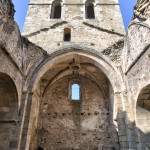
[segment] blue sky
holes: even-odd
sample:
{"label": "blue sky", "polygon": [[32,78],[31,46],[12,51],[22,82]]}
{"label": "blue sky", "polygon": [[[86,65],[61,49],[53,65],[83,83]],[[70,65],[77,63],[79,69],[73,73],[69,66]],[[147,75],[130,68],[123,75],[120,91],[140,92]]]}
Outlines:
{"label": "blue sky", "polygon": [[76,101],[80,100],[80,85],[75,83],[73,84],[72,85],[71,99],[73,100],[78,100]]}
{"label": "blue sky", "polygon": [[[16,13],[15,14],[15,19],[19,25],[19,26],[22,31],[23,27],[24,21],[26,14],[28,6],[28,0],[13,0],[13,2],[15,6]],[[134,6],[136,2],[136,0],[118,0],[120,1],[120,5],[123,18],[125,27],[127,28],[128,25],[131,19],[132,15],[132,11]]]}

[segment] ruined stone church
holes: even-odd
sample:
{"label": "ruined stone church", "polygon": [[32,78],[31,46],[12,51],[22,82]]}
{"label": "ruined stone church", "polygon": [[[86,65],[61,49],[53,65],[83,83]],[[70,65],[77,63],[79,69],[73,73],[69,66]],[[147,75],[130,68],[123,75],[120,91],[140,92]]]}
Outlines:
{"label": "ruined stone church", "polygon": [[150,150],[150,0],[138,0],[134,10],[133,18],[126,32],[123,23],[118,0],[30,0],[23,33],[20,33],[19,29],[14,19],[14,7],[11,0],[0,0],[0,150]]}

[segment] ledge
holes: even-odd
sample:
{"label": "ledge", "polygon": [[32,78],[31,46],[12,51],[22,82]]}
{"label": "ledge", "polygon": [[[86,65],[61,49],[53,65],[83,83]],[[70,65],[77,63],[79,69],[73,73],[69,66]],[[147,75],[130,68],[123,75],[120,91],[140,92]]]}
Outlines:
{"label": "ledge", "polygon": [[105,32],[112,34],[113,34],[123,37],[125,35],[120,33],[119,33],[112,30],[110,30],[96,26],[87,22],[83,22],[83,24],[92,28],[94,28],[100,31]]}

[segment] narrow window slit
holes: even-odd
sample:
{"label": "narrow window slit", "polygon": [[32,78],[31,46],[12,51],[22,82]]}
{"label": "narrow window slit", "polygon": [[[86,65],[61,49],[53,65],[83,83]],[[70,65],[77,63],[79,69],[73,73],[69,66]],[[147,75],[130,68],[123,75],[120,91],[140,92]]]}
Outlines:
{"label": "narrow window slit", "polygon": [[76,83],[73,83],[71,86],[71,100],[76,101],[80,101],[80,85]]}
{"label": "narrow window slit", "polygon": [[68,42],[71,41],[71,29],[69,28],[65,28],[64,31],[64,41]]}

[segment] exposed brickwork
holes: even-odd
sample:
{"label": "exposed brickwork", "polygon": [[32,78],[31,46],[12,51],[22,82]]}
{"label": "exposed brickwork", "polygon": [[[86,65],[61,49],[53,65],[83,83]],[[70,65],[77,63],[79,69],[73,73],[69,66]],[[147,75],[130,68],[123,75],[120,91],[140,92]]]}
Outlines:
{"label": "exposed brickwork", "polygon": [[[54,84],[48,87],[41,103],[40,110],[40,117],[39,121],[40,125],[39,134],[39,145],[45,149],[63,149],[61,150],[69,149],[67,150],[76,149],[84,150],[89,149],[98,149],[98,147],[108,148],[109,147],[119,149],[119,145],[117,145],[118,141],[117,140],[117,133],[113,127],[111,121],[109,120],[110,114],[108,103],[109,100],[104,98],[102,92],[97,85],[93,82],[83,77],[80,78],[81,90],[82,94],[80,102],[75,102],[71,101],[68,96],[69,88],[69,84],[72,80],[72,76],[68,76],[61,79]],[[116,137],[114,136],[116,133]]]}

